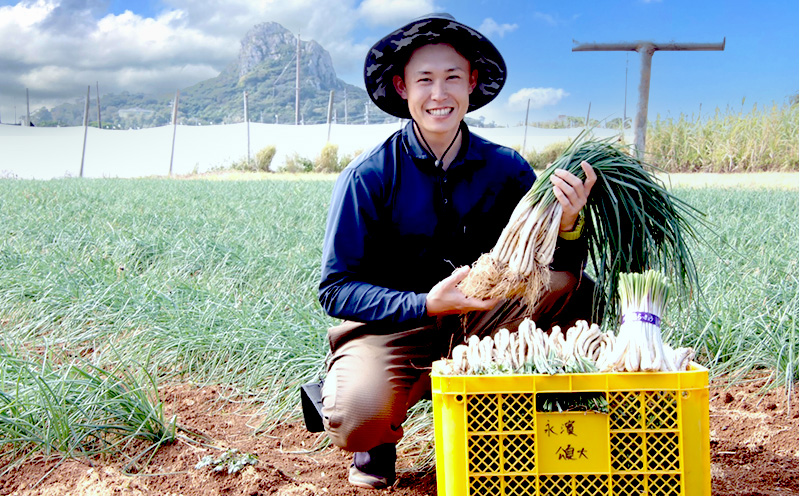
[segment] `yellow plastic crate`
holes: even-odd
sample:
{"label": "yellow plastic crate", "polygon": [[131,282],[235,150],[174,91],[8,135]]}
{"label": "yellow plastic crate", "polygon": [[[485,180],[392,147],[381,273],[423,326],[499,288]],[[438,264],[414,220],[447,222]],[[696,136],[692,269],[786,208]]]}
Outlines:
{"label": "yellow plastic crate", "polygon": [[[585,496],[698,496],[711,494],[710,468],[708,370],[693,363],[689,371],[674,373],[626,373],[541,375],[447,376],[432,374],[432,383],[438,494],[442,496]],[[556,393],[602,393],[608,401],[608,413],[584,412],[548,413],[536,411],[537,394]]]}

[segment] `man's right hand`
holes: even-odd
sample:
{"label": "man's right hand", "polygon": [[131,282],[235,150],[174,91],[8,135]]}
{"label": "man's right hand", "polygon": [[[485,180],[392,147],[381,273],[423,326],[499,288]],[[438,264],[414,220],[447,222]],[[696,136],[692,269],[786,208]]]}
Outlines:
{"label": "man's right hand", "polygon": [[472,311],[487,311],[491,309],[499,303],[499,299],[493,299],[483,300],[465,296],[457,286],[467,275],[470,270],[470,266],[462,266],[456,270],[449,276],[438,283],[431,289],[426,298],[426,307],[428,316],[437,316],[466,313]]}

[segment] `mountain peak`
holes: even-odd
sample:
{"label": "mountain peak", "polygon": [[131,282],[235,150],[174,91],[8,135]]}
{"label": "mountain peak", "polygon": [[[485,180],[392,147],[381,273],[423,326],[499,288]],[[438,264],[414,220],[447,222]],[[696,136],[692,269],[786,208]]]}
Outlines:
{"label": "mountain peak", "polygon": [[[241,45],[238,57],[238,78],[243,79],[264,63],[272,66],[279,65],[284,68],[283,72],[291,69],[293,75],[297,48],[297,36],[281,25],[275,22],[267,22],[256,25],[248,31],[241,41]],[[305,84],[310,84],[317,90],[334,90],[342,88],[342,84],[337,78],[330,55],[327,51],[314,40],[305,41],[300,39],[301,61],[301,78]]]}

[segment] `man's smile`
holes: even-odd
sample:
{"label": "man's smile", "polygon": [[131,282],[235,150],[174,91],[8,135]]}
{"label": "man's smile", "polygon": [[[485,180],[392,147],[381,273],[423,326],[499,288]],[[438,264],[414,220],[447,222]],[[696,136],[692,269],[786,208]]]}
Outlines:
{"label": "man's smile", "polygon": [[446,107],[444,108],[439,108],[429,109],[428,108],[427,113],[433,116],[444,116],[448,115],[454,111],[453,107]]}

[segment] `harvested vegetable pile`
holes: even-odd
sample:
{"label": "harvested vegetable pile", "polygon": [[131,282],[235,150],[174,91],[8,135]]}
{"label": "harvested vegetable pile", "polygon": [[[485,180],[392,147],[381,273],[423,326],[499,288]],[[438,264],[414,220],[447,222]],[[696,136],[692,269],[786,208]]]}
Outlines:
{"label": "harvested vegetable pile", "polygon": [[622,313],[618,335],[582,320],[563,333],[560,327],[554,326],[549,333],[539,327],[531,319],[525,319],[513,334],[504,328],[482,339],[472,335],[466,343],[454,347],[451,360],[440,361],[436,372],[445,375],[520,374],[546,374],[608,372],[674,372],[687,370],[695,354],[693,348],[679,348],[674,350],[662,340],[660,325],[669,293],[669,286],[665,276],[657,271],[649,270],[643,273],[620,273],[619,296]]}
{"label": "harvested vegetable pile", "polygon": [[663,274],[651,270],[641,274],[620,274],[619,290],[622,313],[619,335],[614,347],[601,356],[597,366],[602,370],[637,372],[638,371],[675,371],[686,370],[695,353],[691,348],[681,348],[674,350],[662,340],[660,325],[669,293],[669,285]]}
{"label": "harvested vegetable pile", "polygon": [[517,374],[538,373],[547,374],[597,372],[596,362],[606,349],[612,347],[615,338],[612,332],[602,332],[596,324],[589,325],[586,321],[579,321],[564,334],[558,326],[553,328],[549,334],[540,328],[530,319],[525,319],[519,327],[518,331],[512,333],[504,328],[495,333],[493,337],[486,336],[482,340],[475,336],[471,336],[466,345],[455,346],[452,353],[452,361],[446,362],[445,369],[438,372],[449,375],[470,374]]}
{"label": "harvested vegetable pile", "polygon": [[584,161],[590,163],[598,177],[583,212],[586,219],[585,232],[600,298],[596,298],[598,306],[607,301],[604,315],[595,315],[595,320],[602,322],[604,318],[617,312],[614,301],[618,277],[621,272],[639,272],[652,268],[661,269],[673,280],[681,295],[690,295],[697,286],[697,274],[687,246],[687,236],[695,237],[695,233],[687,220],[699,218],[699,212],[686,203],[670,194],[654,174],[655,168],[628,154],[610,140],[591,139],[585,131],[540,176],[517,206],[493,249],[479,258],[468,275],[460,284],[461,291],[468,296],[480,298],[521,298],[531,308],[548,287],[561,217],[561,207],[556,199],[550,177],[556,169],[563,168],[585,181],[585,174],[579,164]]}

